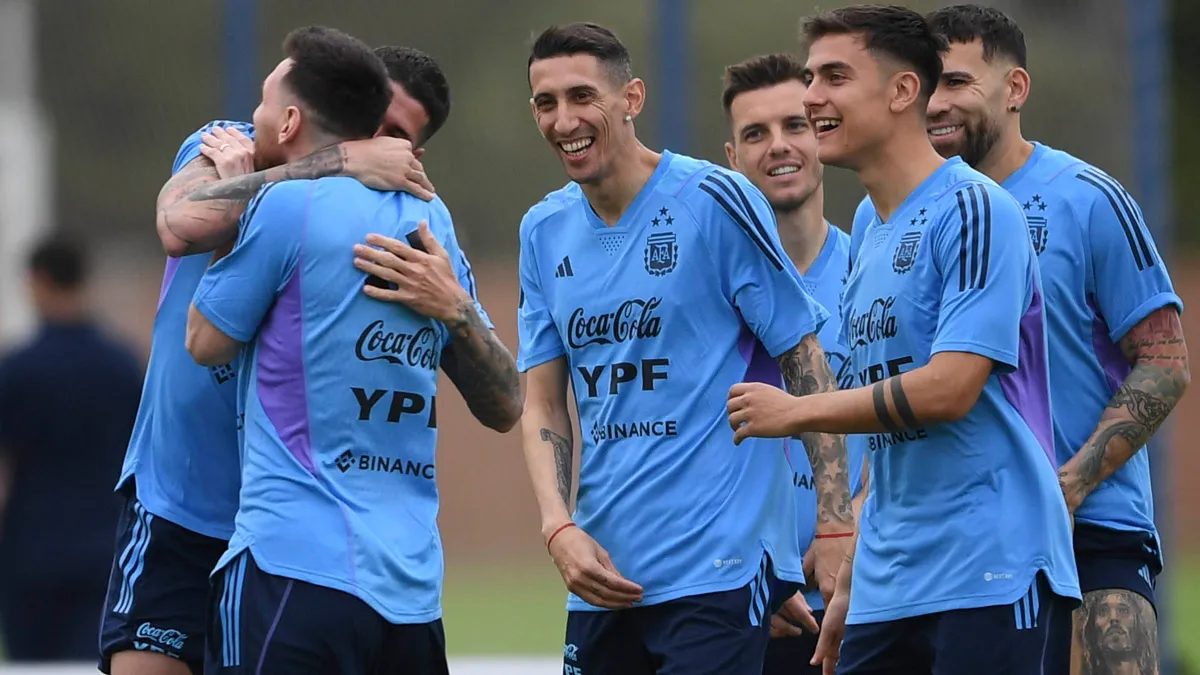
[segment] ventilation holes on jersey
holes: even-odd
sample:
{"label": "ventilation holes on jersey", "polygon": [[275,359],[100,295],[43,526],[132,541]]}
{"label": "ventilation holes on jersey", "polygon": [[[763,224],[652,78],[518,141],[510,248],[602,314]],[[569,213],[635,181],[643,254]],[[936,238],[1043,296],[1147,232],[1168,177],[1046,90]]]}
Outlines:
{"label": "ventilation holes on jersey", "polygon": [[608,233],[600,235],[600,242],[603,250],[610,255],[617,253],[622,246],[626,235],[622,233]]}

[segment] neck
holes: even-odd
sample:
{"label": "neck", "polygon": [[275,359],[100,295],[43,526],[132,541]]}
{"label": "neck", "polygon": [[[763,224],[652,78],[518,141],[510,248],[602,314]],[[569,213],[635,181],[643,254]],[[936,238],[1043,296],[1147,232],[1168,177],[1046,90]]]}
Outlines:
{"label": "neck", "polygon": [[75,324],[84,323],[87,319],[87,313],[86,304],[81,294],[65,292],[42,299],[37,308],[38,313],[45,324]]}
{"label": "neck", "polygon": [[856,171],[868,194],[882,222],[891,218],[895,211],[914,190],[940,167],[945,161],[933,148],[923,128],[914,127],[914,130],[901,130],[878,148]]}
{"label": "neck", "polygon": [[998,184],[1002,183],[1027,163],[1034,150],[1034,145],[1022,137],[1018,122],[1014,124],[1004,132],[994,146],[975,168],[986,175]]}
{"label": "neck", "polygon": [[805,274],[819,255],[828,237],[828,225],[823,214],[823,187],[818,186],[809,198],[798,208],[787,211],[775,211],[780,240],[788,256],[801,274]]}
{"label": "neck", "polygon": [[339,139],[327,134],[312,131],[300,134],[298,138],[284,149],[284,157],[285,163],[290,163],[306,157],[321,149],[340,143],[344,139]]}
{"label": "neck", "polygon": [[598,182],[580,185],[595,213],[609,226],[614,226],[649,180],[661,159],[661,154],[647,148],[636,140],[631,159],[619,159],[613,162],[614,167],[620,167]]}

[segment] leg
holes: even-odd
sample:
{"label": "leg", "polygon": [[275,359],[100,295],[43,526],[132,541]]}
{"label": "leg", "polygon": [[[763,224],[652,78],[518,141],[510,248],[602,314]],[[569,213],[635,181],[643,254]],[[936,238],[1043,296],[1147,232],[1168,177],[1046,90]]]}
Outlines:
{"label": "leg", "polygon": [[1129,673],[1139,675],[1158,675],[1158,641],[1156,615],[1153,604],[1140,594],[1126,589],[1102,589],[1085,592],[1083,605],[1074,612],[1072,675],[1103,675],[1109,673]]}
{"label": "leg", "polygon": [[148,513],[136,499],[130,486],[126,506],[121,517],[100,631],[100,671],[114,675],[185,675],[202,672],[210,572],[225,547],[225,542],[202,536]]}
{"label": "leg", "polygon": [[930,655],[932,651],[931,634],[932,621],[929,616],[885,622],[847,625],[841,648],[836,671],[838,675],[926,675],[931,673]]}
{"label": "leg", "polygon": [[936,615],[933,675],[955,675],[968,672],[974,675],[1008,675],[1012,673],[1042,673],[1049,637],[1056,612],[1070,613],[1071,601],[1054,594],[1040,572],[1025,594],[1015,604],[974,609],[949,611]]}
{"label": "leg", "polygon": [[797,591],[798,585],[775,578],[769,558],[764,555],[755,578],[745,587],[732,591],[690,596],[641,610],[638,620],[649,651],[658,663],[657,675],[762,675],[769,636],[770,618],[784,601]]}
{"label": "leg", "polygon": [[635,626],[636,615],[646,609],[631,609],[618,611],[572,611],[568,613],[563,658],[563,675],[653,675],[655,671]]}
{"label": "leg", "polygon": [[450,675],[446,654],[446,643],[443,622],[438,620],[433,622],[422,624],[406,624],[400,625],[390,624],[387,628],[387,637],[383,646],[385,656],[383,666],[374,672],[378,675]]}
{"label": "leg", "polygon": [[316,675],[330,673],[345,675],[373,675],[382,662],[386,634],[384,620],[360,599],[352,595],[301,581],[269,574],[260,569],[249,551],[244,551],[218,572],[210,604],[209,635],[205,675]]}
{"label": "leg", "polygon": [[[821,675],[822,670],[820,666],[813,666],[809,664],[815,652],[818,636],[806,632],[803,636],[774,638],[769,641],[764,662],[763,675]],[[815,611],[814,616],[820,625],[824,611]]]}

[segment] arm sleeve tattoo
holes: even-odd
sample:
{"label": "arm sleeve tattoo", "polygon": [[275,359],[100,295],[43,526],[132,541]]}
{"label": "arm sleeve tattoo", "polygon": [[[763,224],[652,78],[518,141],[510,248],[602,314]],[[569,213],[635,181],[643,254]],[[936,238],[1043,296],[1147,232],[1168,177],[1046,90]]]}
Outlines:
{"label": "arm sleeve tattoo", "polygon": [[[1128,461],[1151,438],[1180,400],[1190,381],[1187,350],[1178,314],[1173,307],[1164,307],[1152,313],[1132,329],[1120,342],[1120,348],[1132,365],[1132,369],[1108,404],[1093,435],[1077,454],[1058,474],[1068,498],[1080,502],[1100,484]],[[1075,471],[1074,481],[1066,480]]]}
{"label": "arm sleeve tattoo", "polygon": [[[803,443],[813,471],[818,503],[817,524],[853,522],[846,443],[843,434],[803,433],[796,438]],[[837,389],[835,377],[815,335],[809,334],[795,347],[779,357],[778,361],[787,391],[797,397],[824,392],[831,392]]]}
{"label": "arm sleeve tattoo", "polygon": [[495,333],[485,325],[472,303],[465,303],[460,310],[461,321],[449,326],[453,340],[443,353],[441,366],[454,383],[474,416],[482,423],[490,428],[505,431],[513,425],[521,415],[523,404],[519,375],[512,355]]}

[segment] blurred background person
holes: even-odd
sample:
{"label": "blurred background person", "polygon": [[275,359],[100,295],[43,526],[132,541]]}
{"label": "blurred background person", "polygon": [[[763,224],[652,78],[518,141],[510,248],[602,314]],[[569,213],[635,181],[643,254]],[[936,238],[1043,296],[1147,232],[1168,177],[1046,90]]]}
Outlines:
{"label": "blurred background person", "polygon": [[142,368],[132,349],[109,336],[91,316],[87,291],[87,259],[79,243],[53,237],[35,247],[28,259],[28,289],[40,326],[32,338],[0,357],[0,455],[6,480],[0,510],[0,612],[7,652],[12,661],[52,661],[92,659],[95,652],[100,608],[104,597],[120,502],[111,489],[111,479],[119,470],[140,397]]}

